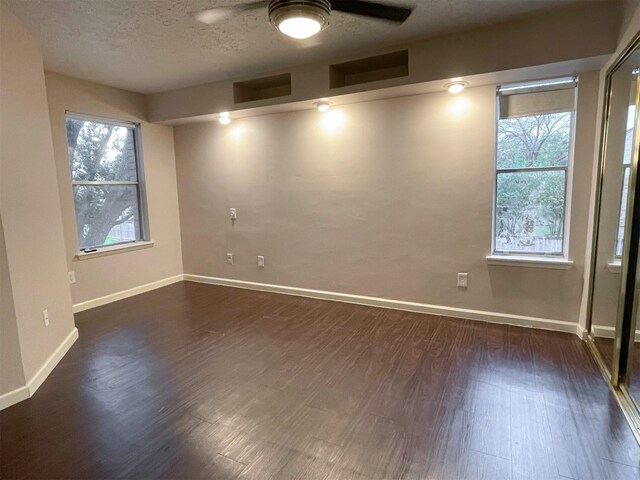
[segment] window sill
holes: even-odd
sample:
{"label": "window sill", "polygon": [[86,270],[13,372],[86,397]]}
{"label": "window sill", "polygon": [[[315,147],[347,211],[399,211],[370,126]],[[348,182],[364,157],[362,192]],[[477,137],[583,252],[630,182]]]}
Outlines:
{"label": "window sill", "polygon": [[614,261],[607,264],[607,266],[608,270],[613,273],[620,273],[621,271],[621,262],[619,261]]}
{"label": "window sill", "polygon": [[573,261],[562,258],[555,258],[551,257],[547,258],[543,257],[533,257],[510,255],[490,255],[486,257],[490,265],[508,266],[517,267],[545,268],[550,269],[558,269],[567,270],[572,268],[574,263]]}
{"label": "window sill", "polygon": [[155,243],[154,241],[139,241],[120,245],[110,246],[99,248],[94,251],[86,252],[78,252],[75,257],[79,260],[85,260],[87,259],[111,255],[125,252],[153,247]]}

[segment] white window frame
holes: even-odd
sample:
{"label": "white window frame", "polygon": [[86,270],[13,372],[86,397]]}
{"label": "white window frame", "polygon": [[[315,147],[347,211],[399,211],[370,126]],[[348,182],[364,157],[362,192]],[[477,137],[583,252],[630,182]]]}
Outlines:
{"label": "white window frame", "polygon": [[[621,225],[620,226],[620,221],[624,210],[625,213],[625,224],[622,226],[623,232],[625,227],[627,221],[626,214],[627,207],[626,202],[624,203],[622,202],[624,195],[625,180],[628,172],[630,180],[631,172],[631,163],[627,164],[623,164],[623,169],[621,190],[620,197],[620,204],[617,216],[618,220],[616,228],[616,237],[614,247],[614,262],[620,262],[622,258],[622,252],[618,255],[618,242],[622,241],[624,244],[624,233],[621,237],[619,234]],[[627,199],[628,202],[628,196]]]}
{"label": "white window frame", "polygon": [[68,158],[71,176],[72,192],[75,185],[136,185],[139,215],[140,240],[120,242],[113,244],[80,248],[80,240],[77,233],[77,216],[74,203],[74,217],[76,224],[76,239],[78,246],[78,253],[76,257],[80,259],[114,253],[121,251],[148,247],[154,244],[150,239],[146,185],[144,171],[144,164],[142,152],[141,127],[140,123],[81,113],[65,111],[65,133],[67,119],[86,121],[122,127],[132,130],[133,136],[135,161],[136,165],[137,181],[77,181],[73,179],[73,166],[72,159]]}
{"label": "white window frame", "polygon": [[[508,265],[523,264],[529,266],[543,266],[548,263],[553,268],[563,268],[570,267],[573,263],[569,258],[570,231],[575,141],[578,93],[579,84],[577,75],[536,81],[523,82],[512,84],[498,85],[496,89],[496,107],[494,160],[491,244],[491,255],[486,257],[492,263]],[[498,169],[498,124],[500,120],[500,93],[506,91],[522,90],[523,92],[549,91],[563,88],[574,88],[574,108],[572,113],[567,166],[553,167],[509,169]],[[565,195],[562,252],[555,253],[512,251],[496,251],[496,225],[497,183],[498,175],[503,172],[534,171],[551,171],[554,170],[565,170]],[[572,83],[572,87],[561,86]]]}
{"label": "white window frame", "polygon": [[[626,214],[627,204],[622,202],[624,195],[624,189],[627,172],[629,173],[629,180],[631,177],[632,158],[629,158],[629,163],[625,163],[626,158],[623,158],[622,183],[620,192],[620,204],[618,214],[618,221],[616,229],[616,240],[615,240],[612,265],[616,265],[621,263],[622,253],[618,254],[618,242],[620,241],[624,242],[624,225],[623,228],[623,233],[620,237],[620,221],[624,210],[625,213],[625,226],[627,221]],[[631,142],[633,151],[634,140],[637,133],[636,130],[637,120],[640,113],[640,109],[634,105],[633,133]],[[638,75],[638,69],[634,69],[631,75]],[[631,157],[633,157],[633,152],[631,152]],[[626,143],[626,135],[625,137],[625,145]],[[627,196],[627,203],[629,200]]]}

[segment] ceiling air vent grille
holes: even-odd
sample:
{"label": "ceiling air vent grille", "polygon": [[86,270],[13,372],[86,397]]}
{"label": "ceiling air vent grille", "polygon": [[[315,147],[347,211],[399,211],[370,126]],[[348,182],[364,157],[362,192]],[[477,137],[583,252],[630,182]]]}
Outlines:
{"label": "ceiling air vent grille", "polygon": [[291,95],[291,73],[283,74],[237,82],[233,83],[234,104],[264,100]]}
{"label": "ceiling air vent grille", "polygon": [[390,79],[405,77],[409,75],[408,62],[408,50],[404,50],[396,52],[369,57],[333,65],[330,66],[330,88],[337,88]]}

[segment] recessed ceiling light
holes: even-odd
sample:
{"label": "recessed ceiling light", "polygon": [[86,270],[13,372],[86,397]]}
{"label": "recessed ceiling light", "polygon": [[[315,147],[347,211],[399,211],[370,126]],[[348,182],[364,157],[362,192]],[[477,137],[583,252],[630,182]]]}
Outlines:
{"label": "recessed ceiling light", "polygon": [[218,121],[222,124],[225,125],[227,125],[231,123],[230,113],[228,112],[221,112],[219,115]]}
{"label": "recessed ceiling light", "polygon": [[449,93],[456,94],[457,94],[463,91],[467,84],[466,82],[460,81],[453,81],[444,86],[448,89]]}
{"label": "recessed ceiling light", "polygon": [[327,25],[330,17],[331,6],[328,0],[306,0],[302,1],[280,0],[276,0],[269,3],[269,18],[272,24],[282,33],[295,39],[305,39],[317,34]]}
{"label": "recessed ceiling light", "polygon": [[343,112],[338,109],[332,109],[323,116],[321,121],[326,131],[333,134],[341,131],[346,122],[346,118]]}
{"label": "recessed ceiling light", "polygon": [[331,104],[329,102],[325,101],[318,101],[320,102],[315,102],[314,105],[318,111],[322,113],[326,112],[331,108]]}

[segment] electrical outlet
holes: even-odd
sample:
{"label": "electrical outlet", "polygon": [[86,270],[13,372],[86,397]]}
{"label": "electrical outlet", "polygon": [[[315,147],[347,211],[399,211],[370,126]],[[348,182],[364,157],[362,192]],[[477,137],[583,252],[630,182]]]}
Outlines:
{"label": "electrical outlet", "polygon": [[467,288],[468,284],[468,273],[458,273],[457,278],[457,286],[461,288]]}
{"label": "electrical outlet", "polygon": [[257,259],[257,264],[259,268],[264,268],[265,266],[265,260],[264,256],[258,256]]}
{"label": "electrical outlet", "polygon": [[237,212],[236,208],[230,208],[230,218],[232,221],[237,220]]}
{"label": "electrical outlet", "polygon": [[231,253],[227,253],[226,258],[228,264],[233,265],[233,254]]}
{"label": "electrical outlet", "polygon": [[75,284],[76,282],[76,278],[75,273],[74,271],[70,271],[69,273],[68,271],[69,283],[71,284]]}
{"label": "electrical outlet", "polygon": [[42,314],[43,316],[43,321],[45,326],[48,327],[50,322],[49,321],[49,316],[48,311],[49,310],[45,309]]}

